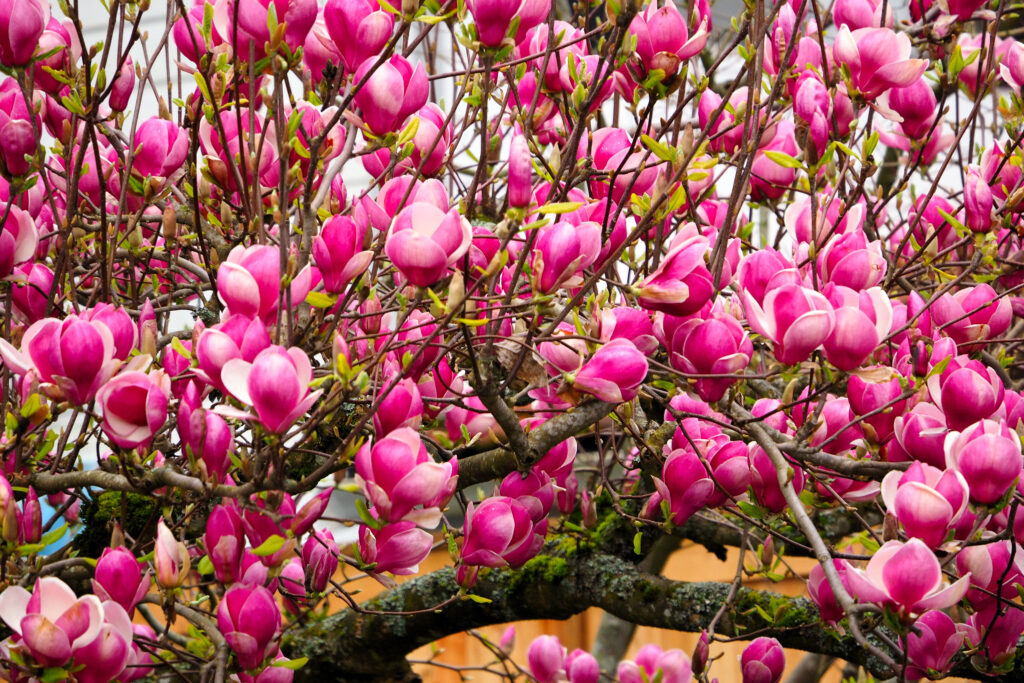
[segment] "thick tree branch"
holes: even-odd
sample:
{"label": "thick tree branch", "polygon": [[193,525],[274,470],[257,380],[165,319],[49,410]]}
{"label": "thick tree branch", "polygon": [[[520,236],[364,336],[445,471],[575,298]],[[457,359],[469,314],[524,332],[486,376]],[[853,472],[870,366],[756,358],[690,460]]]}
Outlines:
{"label": "thick tree branch", "polygon": [[[456,600],[437,610],[432,609],[459,592],[453,569],[440,570],[405,583],[366,604],[366,611],[347,610],[291,634],[285,643],[288,656],[309,656],[310,662],[297,673],[296,681],[415,681],[403,657],[416,648],[450,634],[487,625],[534,618],[565,619],[594,605],[632,623],[695,633],[706,627],[729,595],[729,583],[684,583],[646,574],[625,560],[609,555],[583,552],[569,559],[543,555],[527,563],[522,569],[483,571],[472,593],[491,601]],[[771,634],[787,646],[856,662],[876,671],[885,671],[885,665],[850,636],[839,637],[823,628],[816,608],[809,600],[740,588],[735,605],[715,627],[718,635],[748,638]],[[773,622],[766,621],[762,614],[772,615]]]}

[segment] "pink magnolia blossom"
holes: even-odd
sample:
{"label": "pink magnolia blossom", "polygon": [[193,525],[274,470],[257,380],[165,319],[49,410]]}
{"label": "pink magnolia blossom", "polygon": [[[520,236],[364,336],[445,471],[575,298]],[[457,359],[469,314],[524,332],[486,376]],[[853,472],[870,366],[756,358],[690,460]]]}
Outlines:
{"label": "pink magnolia blossom", "polygon": [[[527,31],[523,40],[517,43],[515,53],[517,59],[525,59],[534,57],[527,62],[530,70],[544,71],[544,86],[549,91],[556,92],[562,89],[561,81],[559,75],[560,65],[567,62],[571,54],[576,60],[588,54],[588,45],[584,39],[585,31],[557,18],[553,24],[553,32],[549,34],[547,23],[542,23]],[[545,60],[543,56],[548,49],[549,43],[552,43],[551,59]]]}
{"label": "pink magnolia blossom", "polygon": [[884,19],[882,9],[885,3],[878,0],[837,0],[833,6],[833,21],[837,27],[846,26],[851,30],[872,27],[893,26],[892,6],[886,6]]}
{"label": "pink magnolia blossom", "polygon": [[922,77],[904,87],[895,87],[889,90],[885,96],[889,108],[901,117],[900,127],[904,135],[912,139],[924,139],[932,129],[937,113],[937,99],[928,81]]}
{"label": "pink magnolia blossom", "polygon": [[358,546],[359,556],[363,563],[373,567],[370,571],[377,573],[389,573],[397,575],[410,575],[418,572],[418,566],[429,554],[434,541],[431,534],[410,521],[402,521],[388,524],[381,529],[375,530],[360,524]]}
{"label": "pink magnolia blossom", "polygon": [[0,339],[0,355],[11,372],[24,376],[31,372],[39,381],[42,392],[54,400],[66,400],[76,405],[82,405],[92,400],[98,390],[115,372],[119,364],[114,355],[114,339],[108,327],[98,322],[93,323],[71,315],[62,321],[54,318],[46,318],[31,325],[23,336],[20,351],[14,349],[7,340]]}
{"label": "pink magnolia blossom", "polygon": [[825,356],[828,360],[842,370],[852,371],[869,359],[876,348],[887,336],[892,326],[893,310],[888,296],[880,287],[873,287],[859,292],[840,286],[829,284],[826,288],[826,294],[834,308],[835,326],[823,345]]}
{"label": "pink magnolia blossom", "polygon": [[232,432],[223,417],[202,407],[200,394],[194,382],[189,382],[181,397],[177,414],[177,427],[185,453],[193,460],[203,463],[207,474],[217,480],[223,480],[230,465],[230,452],[234,450],[234,442]]}
{"label": "pink magnolia blossom", "polygon": [[341,56],[342,64],[347,71],[353,72],[366,60],[378,55],[391,37],[394,24],[394,14],[382,9],[378,0],[328,0],[324,7],[323,14],[327,30]]}
{"label": "pink magnolia blossom", "polygon": [[218,627],[237,658],[239,665],[244,669],[254,669],[260,667],[266,659],[277,652],[277,640],[281,625],[281,614],[272,593],[264,586],[236,585],[225,593],[217,609],[217,621]]}
{"label": "pink magnolia blossom", "polygon": [[957,573],[963,576],[970,575],[971,588],[967,591],[967,598],[976,609],[980,609],[996,601],[998,594],[1008,601],[1018,595],[1016,586],[1024,584],[1024,560],[1019,544],[1015,549],[1012,540],[990,542],[979,545],[964,546],[957,554],[956,561]]}
{"label": "pink magnolia blossom", "polygon": [[[58,96],[65,84],[56,78],[47,68],[59,73],[70,73],[72,64],[76,63],[81,56],[81,48],[73,29],[69,31],[68,25],[51,16],[44,30],[39,38],[32,70],[33,86],[51,95]],[[130,73],[131,83],[134,84],[134,71]],[[47,57],[43,58],[40,56],[53,52]]]}
{"label": "pink magnolia blossom", "polygon": [[658,349],[658,341],[654,334],[654,327],[649,314],[643,310],[626,306],[619,306],[614,308],[603,308],[595,320],[597,327],[597,337],[604,342],[617,338],[629,339],[640,351],[649,356]]}
{"label": "pink magnolia blossom", "polygon": [[534,525],[528,507],[515,499],[504,496],[493,496],[478,503],[469,503],[465,517],[464,540],[461,552],[461,564],[489,567],[518,567],[534,556],[542,547],[547,524]]}
{"label": "pink magnolia blossom", "polygon": [[853,86],[867,99],[871,99],[894,87],[906,87],[920,78],[928,65],[928,60],[910,58],[911,44],[908,34],[887,28],[861,28],[851,31],[846,25],[839,28],[833,47],[833,53],[837,62],[849,69]]}
{"label": "pink magnolia blossom", "polygon": [[423,202],[416,202],[401,211],[395,218],[385,244],[385,252],[402,275],[412,284],[424,287],[430,286],[445,276],[450,268],[467,252],[472,241],[472,229],[468,221],[455,209],[445,212],[433,205]]}
{"label": "pink magnolia blossom", "polygon": [[[49,310],[51,298],[50,293],[53,288],[54,274],[50,268],[43,264],[36,262],[26,262],[15,269],[12,279],[14,283],[11,290],[12,301],[15,311],[19,316],[30,324],[34,323],[44,318]],[[55,299],[60,299],[61,293],[59,287],[55,294]]]}
{"label": "pink magnolia blossom", "polygon": [[[23,95],[16,81],[12,78],[5,78],[0,85],[0,166],[8,176],[22,176],[27,174],[32,166],[31,158],[35,153],[38,143],[34,130],[38,129],[39,119],[27,106]],[[26,19],[34,12],[35,0],[22,0],[5,4],[4,8],[20,5],[26,7]],[[35,50],[35,42],[28,47]],[[34,117],[36,126],[32,127]],[[47,22],[44,18],[43,25]]]}
{"label": "pink magnolia blossom", "polygon": [[945,541],[948,531],[960,518],[966,509],[969,498],[968,484],[961,474],[953,469],[944,471],[916,461],[906,472],[892,471],[884,478],[881,489],[882,497],[887,509],[903,526],[909,537],[922,539],[930,548],[937,548]]}
{"label": "pink magnolia blossom", "polygon": [[[827,623],[835,625],[845,616],[845,612],[839,604],[823,568],[820,564],[815,564],[810,573],[808,581],[808,594],[810,598],[818,608],[822,619]],[[840,579],[840,583],[849,591],[849,586],[845,576],[850,568],[849,562],[842,559],[833,559],[831,561]]]}
{"label": "pink magnolia blossom", "polygon": [[338,547],[334,540],[333,534],[328,530],[324,529],[310,534],[302,549],[302,563],[305,574],[305,581],[307,588],[317,592],[323,592],[328,585],[339,564],[338,555]]}
{"label": "pink magnolia blossom", "polygon": [[636,290],[639,304],[644,308],[679,316],[690,315],[700,310],[710,300],[713,290],[711,275],[704,260],[711,248],[706,237],[685,232],[681,232],[656,270],[638,284]]}
{"label": "pink magnolia blossom", "polygon": [[950,337],[959,345],[965,345],[969,351],[976,346],[971,342],[982,342],[998,337],[1008,330],[1013,316],[1012,307],[1007,297],[999,297],[994,289],[988,284],[980,284],[973,287],[965,287],[951,293],[947,292],[930,302],[929,310],[932,324],[940,331]]}
{"label": "pink magnolia blossom", "polygon": [[[38,233],[30,214],[17,206],[5,203],[6,216],[0,229],[0,278],[13,280],[16,275],[15,266],[29,262],[35,255],[38,244]],[[0,145],[4,144],[0,139]]]}
{"label": "pink magnolia blossom", "polygon": [[177,539],[162,518],[158,521],[156,539],[154,549],[154,562],[156,569],[156,580],[161,587],[167,589],[175,589],[183,585],[187,579],[191,568],[191,559],[186,545]]}
{"label": "pink magnolia blossom", "polygon": [[950,432],[945,439],[946,466],[960,471],[970,488],[971,501],[985,505],[996,503],[1006,494],[1021,473],[1023,464],[1020,438],[1006,426],[1005,422],[985,419],[960,432]]}
{"label": "pink magnolia blossom", "polygon": [[346,286],[364,272],[371,262],[373,251],[363,249],[367,224],[347,216],[333,216],[324,222],[319,234],[313,242],[312,253],[316,264],[323,278],[326,291],[337,294],[343,291]]}
{"label": "pink magnolia blossom", "polygon": [[11,643],[42,667],[64,667],[73,661],[75,666],[84,665],[83,676],[75,676],[88,683],[106,683],[116,678],[126,665],[133,636],[130,619],[122,607],[113,601],[102,602],[96,595],[88,595],[78,598],[70,588],[56,577],[45,577],[37,580],[32,593],[19,586],[9,586],[0,596],[0,617],[16,635]]}
{"label": "pink magnolia blossom", "polygon": [[612,403],[619,403],[632,400],[637,394],[642,383],[648,373],[648,361],[630,340],[619,338],[604,344],[583,366],[572,379],[573,386],[578,390],[595,396],[601,400]]}
{"label": "pink magnolia blossom", "polygon": [[664,651],[655,644],[647,644],[639,650],[634,660],[624,660],[619,663],[616,671],[620,683],[643,683],[654,680],[660,671],[662,683],[691,683],[693,676],[691,660],[682,650],[674,649]]}
{"label": "pink magnolia blossom", "polygon": [[919,539],[914,538],[905,543],[890,541],[883,545],[873,556],[865,569],[850,568],[846,574],[850,591],[860,600],[890,607],[903,616],[918,614],[931,609],[945,609],[957,603],[964,595],[969,585],[970,576],[963,576],[951,585],[945,584],[939,562],[931,550]]}
{"label": "pink magnolia blossom", "polygon": [[779,641],[773,638],[761,637],[755,639],[744,649],[740,659],[743,683],[777,683],[781,680],[785,667],[785,654]]}
{"label": "pink magnolia blossom", "polygon": [[576,274],[594,263],[598,256],[601,244],[601,226],[595,222],[588,221],[575,225],[566,221],[560,221],[550,226],[546,226],[540,229],[532,254],[532,266],[534,290],[539,293],[550,294],[564,286],[572,287],[581,284]]}
{"label": "pink magnolia blossom", "polygon": [[952,429],[961,430],[985,418],[998,417],[1004,400],[1005,388],[995,371],[979,361],[962,356],[957,356],[952,359],[941,374],[933,374],[928,378],[927,385],[930,398],[945,414],[946,422]]}
{"label": "pink magnolia blossom", "polygon": [[444,463],[434,462],[415,431],[405,426],[391,432],[371,446],[367,444],[362,447],[356,457],[357,483],[379,518],[387,522],[412,521],[426,528],[434,527],[440,520],[441,509],[448,501],[456,489],[457,459]]}
{"label": "pink magnolia blossom", "polygon": [[967,636],[967,627],[963,624],[958,624],[944,612],[937,610],[930,610],[921,615],[914,623],[913,628],[906,638],[906,652],[910,665],[906,672],[908,680],[934,679],[945,675],[951,667],[953,658],[963,646]]}
{"label": "pink magnolia blossom", "polygon": [[[691,318],[682,323],[674,332],[670,344],[670,362],[676,369],[688,374],[719,374],[726,375],[740,373],[749,363],[753,350],[749,337],[735,318],[728,314],[718,306],[707,319]],[[705,401],[714,402],[722,398],[730,386],[737,380],[729,377],[720,378],[702,377],[696,380],[696,391]]]}
{"label": "pink magnolia blossom", "polygon": [[661,3],[655,0],[634,17],[628,31],[637,39],[636,56],[642,66],[643,73],[648,74],[655,69],[660,69],[668,76],[674,75],[679,68],[679,64],[699,54],[706,44],[708,37],[706,22],[699,26],[692,37],[689,34],[686,21],[672,1]]}
{"label": "pink magnolia blossom", "polygon": [[140,564],[131,551],[123,547],[106,548],[97,562],[92,583],[93,590],[100,599],[105,601],[110,600],[116,602],[131,616],[134,612],[135,606],[147,593],[151,584],[149,572],[143,573]]}
{"label": "pink magnolia blossom", "polygon": [[355,82],[360,82],[369,74],[364,86],[357,90],[354,98],[366,125],[373,134],[380,135],[398,131],[399,125],[426,104],[428,96],[428,83],[423,64],[418,61],[415,66],[396,53],[371,73],[376,60],[370,57],[360,65],[353,76]]}
{"label": "pink magnolia blossom", "polygon": [[769,156],[767,152],[774,152],[793,157],[799,156],[799,149],[795,137],[795,126],[791,120],[783,120],[776,125],[774,135],[769,139],[762,138],[762,145],[757,151],[751,169],[750,184],[751,182],[750,196],[753,201],[777,200],[783,196],[796,179],[796,169],[780,164]]}
{"label": "pink magnolia blossom", "polygon": [[251,318],[258,317],[270,323],[276,316],[280,302],[285,308],[294,307],[303,302],[312,287],[311,270],[308,265],[295,276],[286,290],[282,284],[281,253],[279,247],[267,245],[257,245],[246,247],[240,245],[231,250],[226,261],[218,267],[217,288],[218,295],[231,314],[240,314]]}
{"label": "pink magnolia blossom", "polygon": [[213,567],[216,579],[226,585],[236,582],[241,575],[243,554],[245,549],[245,539],[242,519],[234,505],[216,505],[209,516],[202,542]]}
{"label": "pink magnolia blossom", "polygon": [[762,306],[745,290],[741,294],[749,326],[755,331],[773,343],[775,357],[783,364],[792,364],[802,362],[829,337],[836,324],[836,318],[831,304],[821,293],[795,284],[785,284],[767,292]]}
{"label": "pink magnolia blossom", "polygon": [[283,434],[303,415],[307,412],[321,394],[321,390],[309,391],[312,369],[306,352],[297,347],[270,346],[259,353],[251,364],[239,358],[232,359],[225,363],[221,376],[227,391],[242,403],[253,407],[263,427],[274,434]]}
{"label": "pink magnolia blossom", "polygon": [[827,282],[860,291],[880,284],[886,273],[886,262],[879,239],[869,243],[863,230],[856,229],[841,235],[836,235],[826,243],[816,259],[820,276]]}
{"label": "pink magnolia blossom", "polygon": [[669,511],[668,519],[675,525],[682,525],[697,511],[709,503],[715,491],[715,483],[710,477],[707,469],[696,453],[688,449],[678,449],[671,452],[665,461],[660,478],[654,476],[653,481],[661,501],[667,504]]}
{"label": "pink magnolia blossom", "polygon": [[102,426],[105,433],[114,443],[123,448],[133,448],[147,445],[155,434],[167,421],[168,400],[170,396],[170,377],[160,370],[155,370],[148,373],[128,370],[119,374],[100,388],[96,395],[97,408],[102,416]]}
{"label": "pink magnolia blossom", "polygon": [[532,641],[527,651],[527,662],[531,673],[538,683],[554,683],[563,679],[566,650],[555,635],[540,635]]}
{"label": "pink magnolia blossom", "polygon": [[550,0],[467,0],[466,6],[475,21],[477,38],[483,46],[492,48],[500,46],[508,35],[514,19],[519,18],[517,39],[525,36],[528,31],[539,24],[547,18],[551,4]]}
{"label": "pink magnolia blossom", "polygon": [[25,66],[30,62],[50,19],[50,5],[46,0],[11,0],[0,5],[0,63],[8,67]]}
{"label": "pink magnolia blossom", "polygon": [[423,403],[418,386],[413,380],[406,378],[398,382],[380,402],[378,407],[373,416],[373,424],[378,437],[382,437],[400,428],[408,428],[417,429],[421,424],[423,412]]}

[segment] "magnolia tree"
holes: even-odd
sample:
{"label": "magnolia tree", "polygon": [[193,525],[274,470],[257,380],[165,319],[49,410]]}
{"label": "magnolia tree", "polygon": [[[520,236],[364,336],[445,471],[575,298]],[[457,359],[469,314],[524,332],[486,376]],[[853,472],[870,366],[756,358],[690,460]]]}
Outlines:
{"label": "magnolia tree", "polygon": [[[170,5],[163,29],[139,31],[150,2],[112,2],[103,41],[88,45],[78,4],[0,0],[0,161],[3,391],[1,665],[9,681],[239,680],[415,680],[406,654],[449,633],[528,618],[564,618],[595,606],[607,613],[593,650],[568,653],[553,635],[534,640],[524,661],[511,661],[507,639],[488,643],[494,675],[573,683],[714,680],[718,642],[749,638],[740,663],[745,683],[780,681],[787,646],[881,678],[1022,680],[1015,650],[1024,628],[1024,527],[1022,467],[1024,288],[1024,45],[1010,35],[1024,14],[1020,0],[914,0],[905,8],[874,0],[747,2],[730,26],[714,25],[708,2],[497,0],[227,0]],[[658,575],[678,539],[740,552],[733,583],[672,582]],[[702,633],[694,653],[644,646],[634,661],[622,659],[632,623]],[[746,575],[784,579],[795,555],[815,558],[802,598],[745,588]],[[369,574],[386,585],[380,597],[360,603],[349,582]],[[416,575],[432,550],[448,567]]]}

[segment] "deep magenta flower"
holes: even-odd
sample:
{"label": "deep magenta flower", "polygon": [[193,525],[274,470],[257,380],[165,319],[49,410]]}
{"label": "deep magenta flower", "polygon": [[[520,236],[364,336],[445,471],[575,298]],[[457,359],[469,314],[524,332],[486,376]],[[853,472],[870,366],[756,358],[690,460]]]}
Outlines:
{"label": "deep magenta flower", "polygon": [[646,309],[678,316],[687,316],[699,311],[711,298],[713,291],[711,274],[706,265],[705,258],[711,248],[706,237],[682,231],[674,241],[658,268],[636,286],[636,292],[640,306]]}
{"label": "deep magenta flower", "polygon": [[496,568],[509,566],[518,567],[534,556],[543,545],[545,525],[534,525],[527,505],[506,496],[493,496],[475,504],[470,502],[465,515],[464,541],[461,552],[461,564]]}
{"label": "deep magenta flower", "polygon": [[394,24],[394,15],[382,9],[378,0],[328,0],[323,9],[324,20],[328,32],[341,56],[342,64],[347,71],[353,72],[367,59],[378,55],[391,37]]}
{"label": "deep magenta flower", "polygon": [[50,8],[48,0],[10,0],[0,4],[0,63],[9,67],[25,66],[30,62],[50,19]]}
{"label": "deep magenta flower", "polygon": [[752,641],[744,650],[741,657],[742,683],[777,683],[781,680],[785,667],[785,655],[782,647],[777,639],[765,637],[759,637]]}
{"label": "deep magenta flower", "polygon": [[1002,498],[1021,474],[1022,466],[1021,444],[1018,436],[1006,426],[1005,422],[985,419],[960,432],[950,432],[945,439],[946,466],[960,472],[968,484],[972,501],[984,505],[996,503]]}
{"label": "deep magenta flower", "polygon": [[[681,324],[673,334],[670,343],[670,362],[676,369],[689,374],[718,374],[727,375],[740,373],[748,364],[753,352],[753,346],[748,336],[737,320],[718,306],[709,318],[702,320],[697,317],[690,318]],[[722,398],[730,386],[737,380],[729,377],[720,378],[702,377],[696,380],[696,391],[704,401],[715,402]]]}
{"label": "deep magenta flower", "polygon": [[191,558],[185,543],[177,540],[162,518],[158,521],[156,539],[154,549],[154,562],[156,569],[156,579],[158,584],[165,589],[174,589],[179,587],[187,580],[191,567]]}
{"label": "deep magenta flower", "polygon": [[144,576],[140,564],[131,551],[123,547],[106,548],[97,562],[92,582],[93,590],[102,601],[111,600],[117,603],[130,615],[134,613],[135,606],[147,594],[151,582],[148,570]]}
{"label": "deep magenta flower", "polygon": [[552,225],[541,228],[535,243],[532,255],[533,289],[540,294],[550,294],[562,287],[578,286],[581,282],[575,277],[581,270],[590,266],[596,261],[601,248],[601,227],[597,222],[587,221],[576,224],[565,221],[560,221]]}
{"label": "deep magenta flower", "polygon": [[913,628],[906,638],[906,650],[910,665],[906,673],[908,680],[935,679],[942,677],[949,671],[953,658],[962,647],[966,639],[968,630],[967,625],[955,623],[947,614],[938,610],[930,610],[921,615],[914,623]]}
{"label": "deep magenta flower", "polygon": [[715,483],[710,477],[707,469],[698,456],[690,449],[676,449],[666,458],[662,471],[661,478],[654,477],[653,481],[661,500],[668,504],[670,522],[676,525],[683,525],[695,512],[707,505],[715,492]]}
{"label": "deep magenta flower", "polygon": [[563,679],[566,650],[555,635],[540,635],[532,641],[527,651],[527,662],[531,673],[538,683],[553,683]]}
{"label": "deep magenta flower", "polygon": [[261,666],[266,659],[277,652],[276,639],[280,632],[281,614],[272,594],[266,587],[253,585],[235,585],[224,594],[217,611],[217,624],[226,641],[234,652],[240,666],[244,669],[255,669]]}
{"label": "deep magenta flower", "polygon": [[305,574],[305,582],[308,589],[323,593],[339,564],[338,555],[338,547],[330,530],[323,529],[310,534],[302,548],[302,563]]}
{"label": "deep magenta flower", "polygon": [[655,679],[660,671],[662,683],[691,683],[693,676],[691,660],[682,650],[677,649],[663,650],[655,644],[648,644],[640,649],[634,660],[622,660],[617,667],[617,675],[620,683],[646,683]]}
{"label": "deep magenta flower", "polygon": [[359,556],[363,564],[372,566],[372,573],[389,573],[397,575],[410,575],[418,572],[420,564],[430,552],[433,542],[432,535],[409,520],[384,525],[383,529],[375,530],[360,524],[358,546]]}
{"label": "deep magenta flower", "polygon": [[630,340],[618,338],[605,344],[587,360],[571,381],[576,389],[610,403],[620,403],[631,400],[637,395],[640,386],[647,375],[649,362]]}
{"label": "deep magenta flower", "polygon": [[508,35],[514,18],[519,20],[516,39],[525,36],[526,32],[538,25],[548,17],[551,4],[550,0],[467,0],[466,5],[476,25],[477,37],[482,46],[494,48],[501,45]]}
{"label": "deep magenta flower", "polygon": [[214,568],[215,579],[226,585],[233,583],[240,577],[242,568],[242,559],[246,544],[242,519],[235,505],[216,505],[209,516],[202,543]]}
{"label": "deep magenta flower", "polygon": [[365,234],[368,226],[365,221],[357,221],[347,216],[333,216],[324,222],[321,232],[313,242],[312,253],[316,264],[323,278],[326,291],[339,294],[351,282],[364,272],[371,262],[373,251],[363,250]]}

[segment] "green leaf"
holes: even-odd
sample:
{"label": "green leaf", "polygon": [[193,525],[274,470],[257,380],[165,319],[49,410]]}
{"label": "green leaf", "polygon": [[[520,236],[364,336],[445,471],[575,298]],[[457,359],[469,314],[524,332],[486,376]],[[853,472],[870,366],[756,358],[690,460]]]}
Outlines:
{"label": "green leaf", "polygon": [[674,162],[676,158],[676,150],[673,148],[645,134],[640,137],[644,144],[650,149],[653,154],[663,161]]}
{"label": "green leaf", "polygon": [[46,668],[39,680],[43,683],[59,683],[68,680],[70,677],[69,671],[63,668],[55,667],[55,668]]}
{"label": "green leaf", "polygon": [[801,162],[795,158],[783,152],[775,150],[768,150],[764,152],[768,158],[777,164],[786,168],[800,169],[804,168]]}
{"label": "green leaf", "polygon": [[190,361],[192,357],[190,351],[186,348],[181,340],[176,336],[172,336],[171,341],[172,349],[185,359]]}
{"label": "green leaf", "polygon": [[311,291],[306,297],[305,301],[314,308],[323,309],[329,308],[337,302],[337,296],[326,294],[321,292]]}
{"label": "green leaf", "polygon": [[472,601],[481,604],[488,604],[493,602],[491,599],[481,596],[470,593],[465,596]]}
{"label": "green leaf", "polygon": [[40,544],[44,547],[48,546],[63,538],[68,528],[66,524],[64,524],[59,527],[52,529],[40,538]]}
{"label": "green leaf", "polygon": [[636,555],[642,555],[642,545],[643,535],[641,531],[637,531],[634,536],[633,543],[633,550]]}
{"label": "green leaf", "polygon": [[538,213],[543,214],[560,214],[569,213],[578,209],[584,204],[581,202],[561,202],[559,203],[554,203],[543,206],[538,209]]}
{"label": "green leaf", "polygon": [[214,567],[208,555],[204,555],[200,560],[197,566],[197,570],[200,574],[204,575],[208,575],[214,573]]}
{"label": "green leaf", "polygon": [[253,555],[260,557],[264,557],[272,555],[280,550],[286,544],[286,539],[282,536],[274,534],[267,539],[259,546],[251,551]]}
{"label": "green leaf", "polygon": [[270,666],[294,670],[298,670],[308,663],[308,657],[300,657],[293,659],[283,659],[275,660]]}

